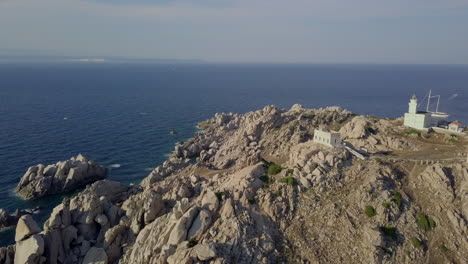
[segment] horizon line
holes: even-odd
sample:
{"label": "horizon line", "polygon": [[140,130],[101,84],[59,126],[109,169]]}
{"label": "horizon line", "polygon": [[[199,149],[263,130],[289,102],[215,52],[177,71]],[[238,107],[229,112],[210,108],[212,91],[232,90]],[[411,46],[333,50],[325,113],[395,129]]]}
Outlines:
{"label": "horizon line", "polygon": [[468,63],[447,63],[429,62],[425,63],[419,62],[386,62],[364,61],[344,61],[338,62],[316,61],[240,61],[218,60],[194,59],[168,58],[154,58],[150,57],[146,58],[138,57],[101,56],[67,56],[55,55],[51,56],[45,55],[0,55],[0,64],[84,64],[92,65],[105,64],[190,64],[215,64],[238,65],[378,65],[411,65],[428,66],[432,65],[449,66],[468,66]]}

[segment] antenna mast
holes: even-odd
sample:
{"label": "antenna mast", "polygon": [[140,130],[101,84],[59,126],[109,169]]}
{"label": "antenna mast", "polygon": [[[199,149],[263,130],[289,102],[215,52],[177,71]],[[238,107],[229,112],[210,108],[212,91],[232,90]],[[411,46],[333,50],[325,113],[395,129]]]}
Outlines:
{"label": "antenna mast", "polygon": [[440,99],[440,95],[436,96],[438,97],[436,111],[436,113],[440,112],[438,110]]}
{"label": "antenna mast", "polygon": [[427,105],[426,110],[426,112],[429,112],[429,108],[431,96],[431,91],[430,89],[429,93]]}

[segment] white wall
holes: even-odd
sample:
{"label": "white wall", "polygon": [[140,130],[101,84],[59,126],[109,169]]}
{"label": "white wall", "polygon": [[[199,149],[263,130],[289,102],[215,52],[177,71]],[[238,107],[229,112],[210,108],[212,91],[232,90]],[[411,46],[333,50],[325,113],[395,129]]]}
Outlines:
{"label": "white wall", "polygon": [[431,122],[430,118],[431,117],[426,114],[417,114],[405,113],[404,120],[404,125],[410,127],[418,129],[424,129],[429,127]]}
{"label": "white wall", "polygon": [[324,145],[331,146],[339,146],[341,143],[341,138],[339,133],[334,133],[323,131],[316,129],[314,133],[314,137],[313,141]]}

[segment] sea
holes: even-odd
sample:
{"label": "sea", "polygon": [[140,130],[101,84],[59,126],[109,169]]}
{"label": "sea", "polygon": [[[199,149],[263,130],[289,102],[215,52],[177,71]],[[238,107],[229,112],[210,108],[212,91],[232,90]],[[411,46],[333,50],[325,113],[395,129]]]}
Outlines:
{"label": "sea", "polygon": [[[309,108],[319,108],[329,106],[340,106],[359,114],[375,115],[382,118],[402,116],[407,110],[410,97],[415,93],[421,100],[431,89],[433,95],[440,95],[440,110],[450,114],[450,118],[468,124],[468,65],[388,65],[352,64],[239,64],[191,63],[139,64],[74,63],[22,64],[0,64],[0,207],[12,213],[17,209],[41,207],[41,211],[33,217],[42,224],[51,211],[67,195],[57,195],[26,202],[15,195],[14,188],[29,166],[40,164],[50,164],[68,159],[81,153],[108,168],[108,178],[128,184],[140,182],[154,168],[162,163],[172,151],[176,142],[187,140],[197,131],[196,124],[211,117],[218,112],[245,112],[260,109],[267,105],[275,105],[281,108],[288,108],[297,103]],[[14,244],[14,229],[0,231],[0,246]],[[437,99],[433,99],[430,108],[434,111]],[[169,134],[173,129],[177,135]],[[426,107],[422,102],[421,109]]]}

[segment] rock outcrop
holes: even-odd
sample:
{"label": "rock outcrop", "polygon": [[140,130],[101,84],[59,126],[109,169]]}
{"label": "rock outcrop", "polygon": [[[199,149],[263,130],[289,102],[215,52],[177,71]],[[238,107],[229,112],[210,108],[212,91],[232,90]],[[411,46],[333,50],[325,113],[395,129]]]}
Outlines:
{"label": "rock outcrop", "polygon": [[0,263],[5,264],[14,264],[15,249],[15,245],[11,245],[7,247],[0,248]]}
{"label": "rock outcrop", "polygon": [[69,192],[93,182],[102,179],[106,176],[106,169],[80,154],[75,158],[74,156],[69,160],[46,166],[41,164],[30,167],[20,181],[16,189],[16,192],[25,199],[32,199],[42,197],[47,195],[64,193]]}
{"label": "rock outcrop", "polygon": [[24,215],[19,219],[16,230],[15,240],[16,242],[15,249],[14,264],[26,264],[44,263],[47,259],[43,256],[44,250],[44,239],[40,231],[41,231],[37,224],[34,220],[30,215]]}

